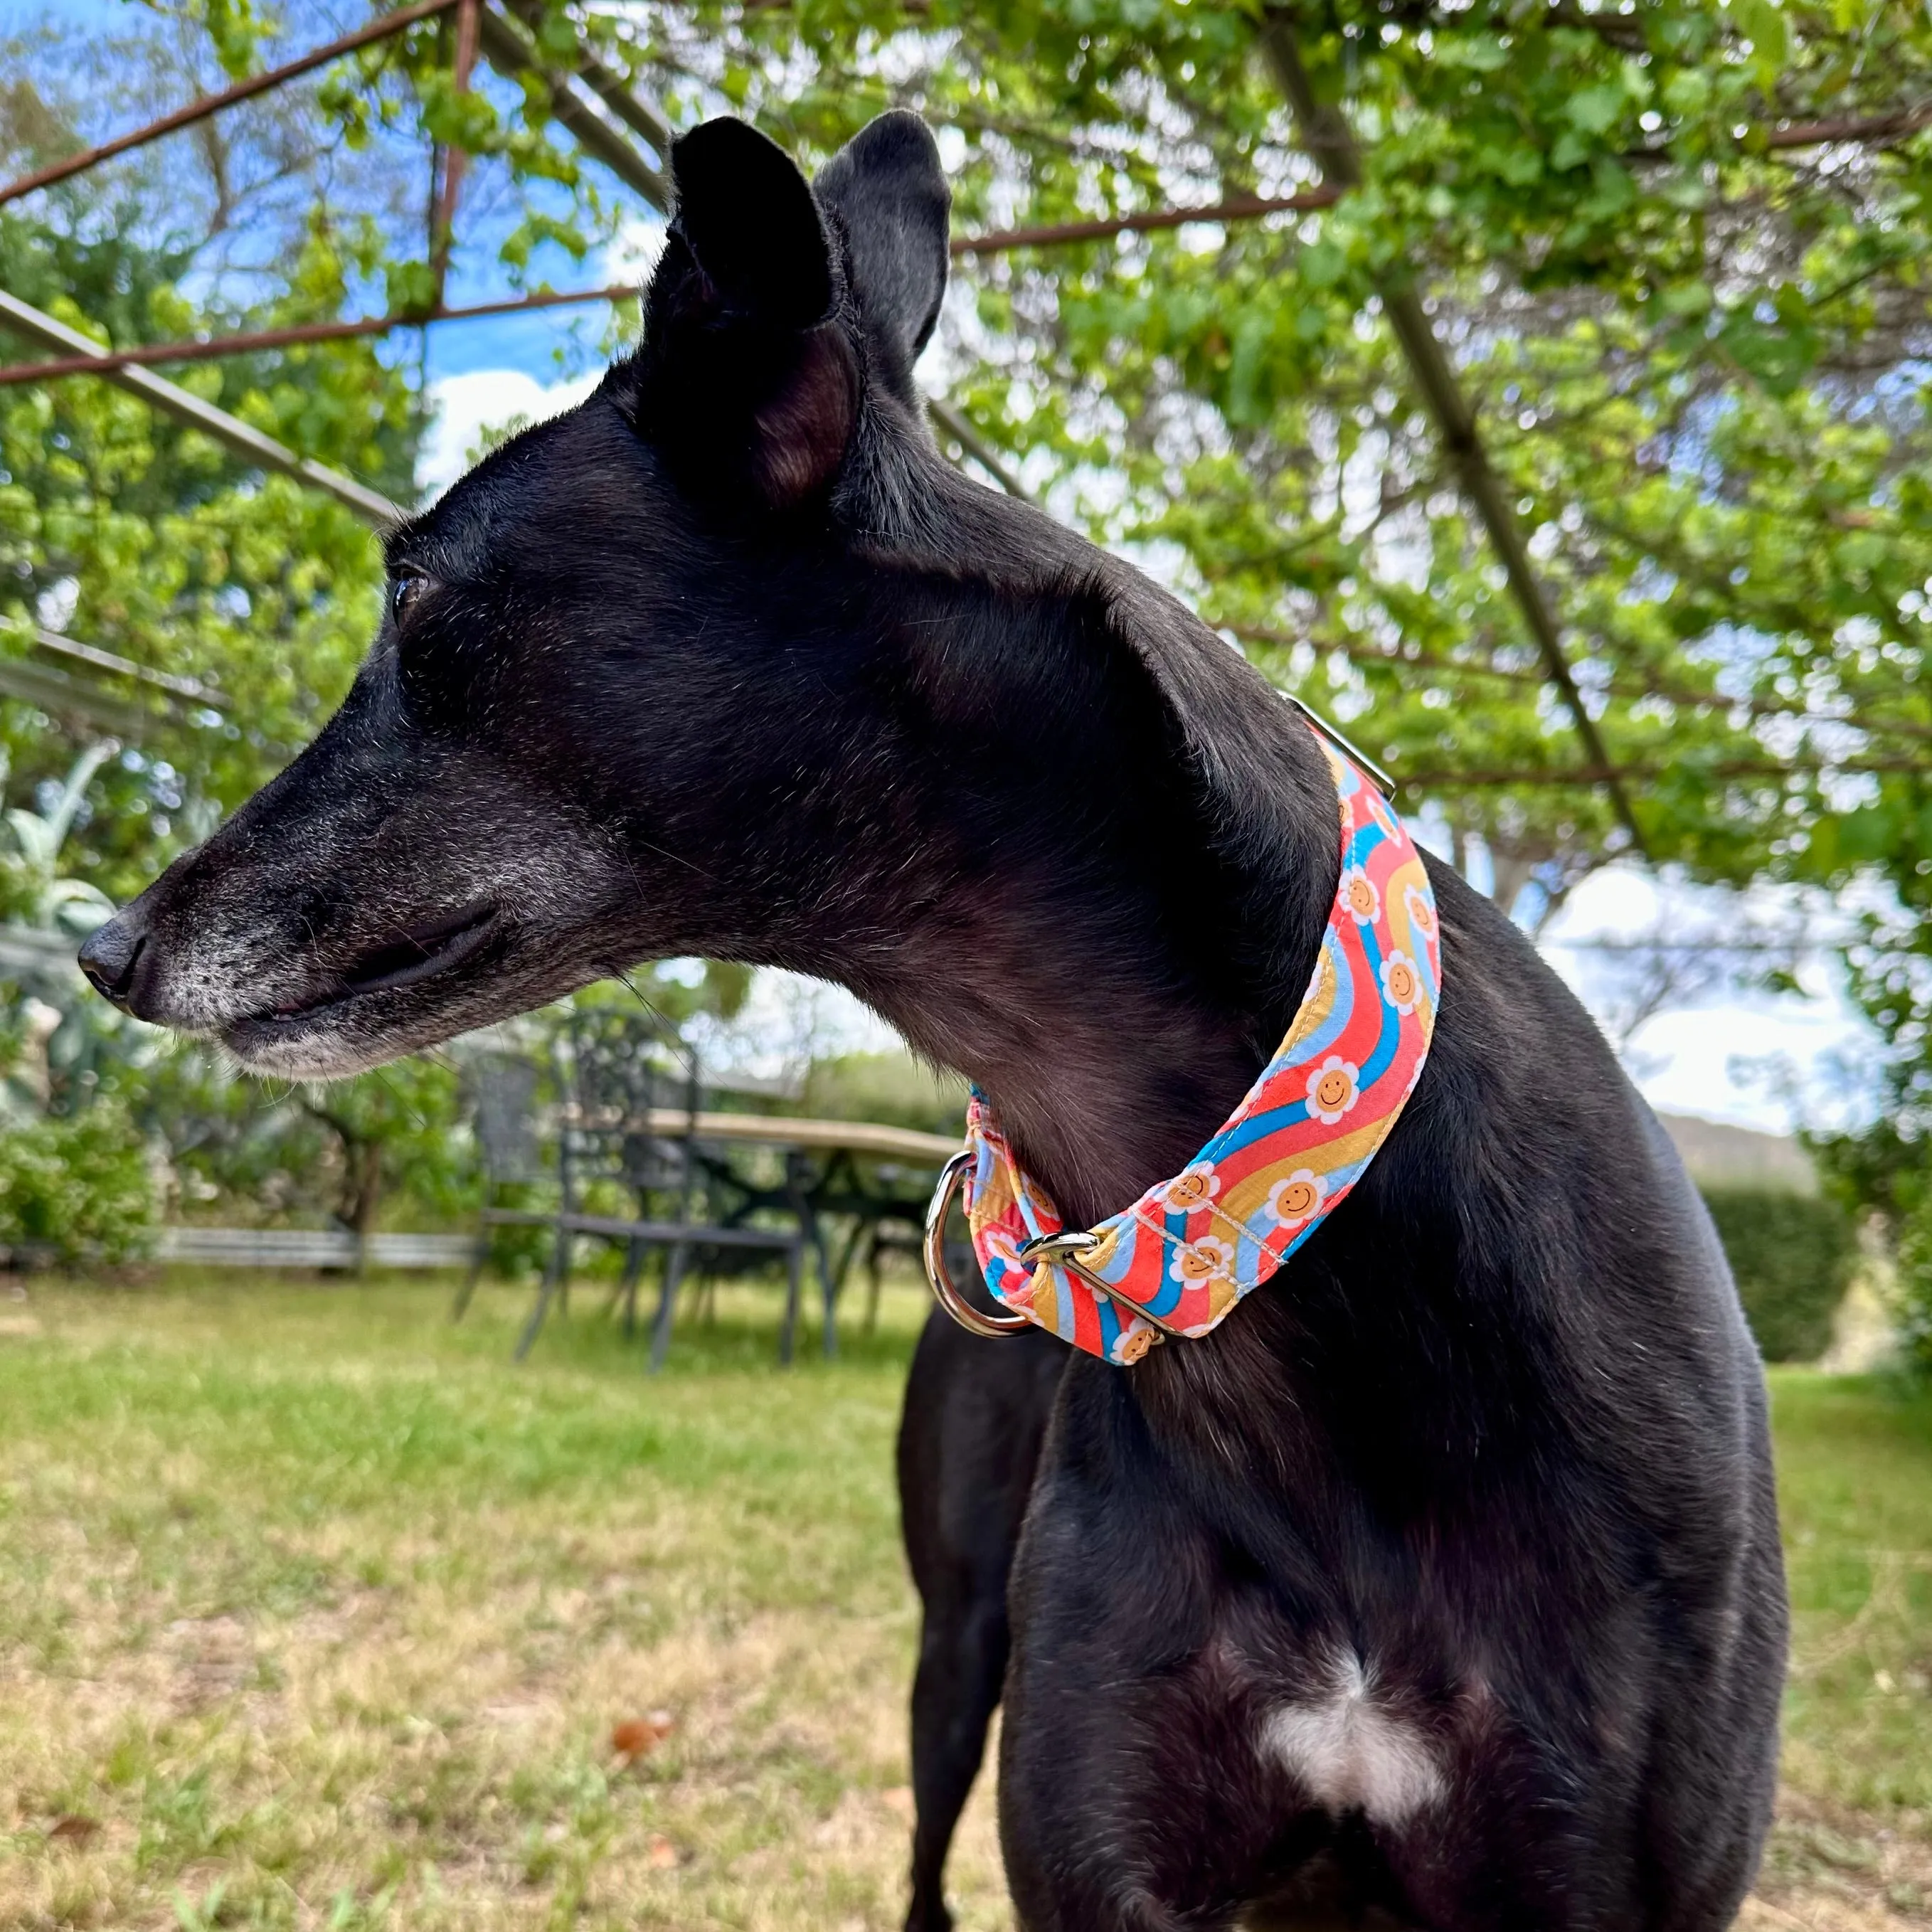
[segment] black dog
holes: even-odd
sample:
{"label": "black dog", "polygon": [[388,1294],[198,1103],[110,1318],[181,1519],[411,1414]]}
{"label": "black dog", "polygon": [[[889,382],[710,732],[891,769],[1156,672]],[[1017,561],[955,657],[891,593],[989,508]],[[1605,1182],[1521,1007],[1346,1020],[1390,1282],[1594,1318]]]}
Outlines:
{"label": "black dog", "polygon": [[[776,149],[740,124],[712,122],[678,145],[679,218],[650,290],[643,344],[580,409],[512,441],[390,542],[391,612],[344,708],[292,767],[88,943],[94,982],[142,1016],[222,1038],[249,1065],[286,1076],[347,1072],[546,999],[640,958],[692,952],[787,966],[840,980],[990,1094],[1026,1166],[1080,1226],[1178,1170],[1248,1088],[1295,1010],[1336,881],[1334,791],[1305,725],[1231,650],[1131,569],[950,470],[929,445],[910,376],[944,286],[946,194],[929,137],[903,115],[876,122],[808,186]],[[1171,1342],[1126,1370],[1080,1357],[1063,1372],[1012,1574],[1000,1803],[1007,1871],[1030,1928],[1215,1927],[1256,1900],[1309,1918],[1340,1908],[1439,1928],[1721,1928],[1749,1884],[1770,1807],[1785,1619],[1760,1373],[1717,1245],[1672,1152],[1583,1014],[1505,917],[1438,866],[1445,986],[1432,1057],[1396,1129],[1352,1197],[1279,1276],[1205,1340]],[[985,1457],[1008,1424],[960,1368],[946,1396]]]}
{"label": "black dog", "polygon": [[1066,1346],[1041,1331],[1028,1331],[997,1347],[974,1337],[936,1310],[920,1337],[909,1376],[898,1445],[898,1474],[905,1550],[922,1608],[920,1650],[911,1706],[911,1760],[916,1819],[908,1932],[943,1932],[952,1923],[944,1898],[944,1871],[951,1839],[982,1760],[989,1720],[1000,1700],[1010,1652],[1007,1583],[1058,1384],[1069,1357]]}

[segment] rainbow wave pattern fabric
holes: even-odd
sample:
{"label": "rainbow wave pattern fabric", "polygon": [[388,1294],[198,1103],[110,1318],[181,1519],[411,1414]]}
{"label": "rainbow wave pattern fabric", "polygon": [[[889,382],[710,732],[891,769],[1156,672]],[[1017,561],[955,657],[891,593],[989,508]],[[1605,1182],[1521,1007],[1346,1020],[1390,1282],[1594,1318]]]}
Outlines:
{"label": "rainbow wave pattern fabric", "polygon": [[1232,1118],[1181,1172],[1090,1232],[1093,1246],[1076,1256],[1079,1268],[1022,1257],[1029,1241],[1066,1232],[1050,1199],[1019,1166],[984,1096],[975,1093],[967,1114],[968,1146],[975,1156],[964,1199],[976,1258],[996,1300],[1085,1351],[1120,1365],[1137,1361],[1164,1334],[1200,1337],[1274,1273],[1347,1195],[1381,1146],[1419,1078],[1432,1034],[1440,990],[1440,938],[1433,893],[1415,845],[1367,776],[1317,730],[1336,782],[1342,830],[1338,886],[1310,986],[1283,1042]]}

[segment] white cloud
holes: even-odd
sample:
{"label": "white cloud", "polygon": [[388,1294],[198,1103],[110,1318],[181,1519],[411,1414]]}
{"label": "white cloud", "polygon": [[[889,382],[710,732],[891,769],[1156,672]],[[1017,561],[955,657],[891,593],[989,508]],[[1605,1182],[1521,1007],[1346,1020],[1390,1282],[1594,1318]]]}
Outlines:
{"label": "white cloud", "polygon": [[700,1020],[692,1028],[692,1037],[706,1064],[767,1078],[800,1078],[812,1062],[850,1053],[887,1052],[904,1045],[896,1030],[843,987],[779,969],[764,969],[754,974],[746,1006],[730,1023]]}
{"label": "white cloud", "polygon": [[[1541,934],[1538,943],[1552,964],[1600,1018],[1609,1022],[1629,990],[1618,985],[1618,959],[1592,949],[1592,942],[1633,942],[1656,934],[1702,945],[1806,927],[1813,944],[1800,952],[1802,993],[1774,994],[1740,985],[1718,972],[1670,1000],[1631,1034],[1627,1058],[1631,1077],[1653,1106],[1774,1132],[1849,1124],[1869,1115],[1877,1044],[1868,1025],[1846,997],[1828,950],[1843,916],[1814,896],[1778,886],[1758,886],[1737,895],[1658,879],[1630,867],[1611,866],[1582,883]],[[1748,967],[1748,954],[1728,963]]]}
{"label": "white cloud", "polygon": [[439,379],[429,386],[435,417],[418,460],[418,484],[426,499],[439,494],[464,472],[484,430],[497,428],[520,416],[534,422],[560,413],[587,397],[603,376],[602,368],[576,379],[545,386],[521,371],[508,368],[472,371]]}
{"label": "white cloud", "polygon": [[1842,1079],[1840,1069],[1869,1059],[1872,1038],[1860,1019],[1837,1001],[1743,996],[1724,1005],[1659,1014],[1638,1033],[1634,1046],[1646,1062],[1637,1084],[1652,1106],[1662,1111],[1696,1114],[1772,1132],[1786,1132],[1798,1124],[1832,1128],[1863,1118],[1855,1082]]}
{"label": "white cloud", "polygon": [[606,285],[630,284],[642,286],[649,281],[664,248],[667,232],[662,216],[655,213],[634,215],[623,220],[602,255],[601,276]]}

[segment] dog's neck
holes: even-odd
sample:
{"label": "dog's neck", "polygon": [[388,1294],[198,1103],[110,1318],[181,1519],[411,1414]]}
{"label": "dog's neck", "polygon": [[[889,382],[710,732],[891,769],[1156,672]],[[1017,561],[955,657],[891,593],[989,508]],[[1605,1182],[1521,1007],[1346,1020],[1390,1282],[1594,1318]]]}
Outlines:
{"label": "dog's neck", "polygon": [[974,957],[998,968],[948,971],[938,958],[908,980],[910,995],[880,1001],[918,1050],[964,1072],[988,1095],[1022,1163],[1072,1223],[1090,1224],[1124,1207],[1162,1178],[1177,1172],[1228,1115],[1261,1069],[1252,1016],[1216,1009],[1176,979],[1154,942],[1138,959],[1115,956],[1097,964],[1049,919],[982,924],[968,942]]}
{"label": "dog's neck", "polygon": [[[1205,796],[1201,758],[1166,693],[1111,624],[1112,657],[1088,619],[1076,617],[1008,657],[1042,654],[1064,668],[1010,692],[1000,715],[1013,723],[1009,772],[1064,774],[1064,790],[1015,782],[990,806],[974,776],[934,772],[919,814],[933,832],[874,863],[842,866],[842,890],[872,901],[862,921],[843,898],[842,929],[870,934],[860,958],[847,945],[822,964],[894,1022],[920,1052],[968,1075],[988,1096],[1022,1162],[1072,1222],[1091,1225],[1181,1168],[1232,1112],[1278,1044],[1307,982],[1334,886],[1336,847],[1331,780],[1306,725],[1216,640],[1207,640],[1207,676],[1231,676],[1230,767],[1252,774],[1234,789],[1252,818],[1237,825],[1226,800]],[[1277,814],[1271,835],[1257,836],[1270,808]]]}
{"label": "dog's neck", "polygon": [[[888,971],[842,975],[928,1057],[965,1073],[987,1094],[1022,1165],[1072,1226],[1094,1226],[1181,1169],[1232,1114],[1282,1038],[1309,981],[1334,894],[1339,859],[1334,817],[1310,800],[1302,864],[1204,892],[1186,929],[1129,922],[1102,947],[1088,944],[1079,922],[1056,916],[1051,892],[945,891],[927,881],[946,918],[916,925]],[[1292,1362],[1269,1309],[1256,1309],[1201,1339],[1157,1348],[1125,1384],[1149,1430],[1174,1454],[1256,1484],[1274,1481],[1281,1462],[1269,1419],[1293,1409]],[[1148,785],[1160,776],[1121,763],[1123,785]],[[1284,733],[1306,730],[1282,706]],[[1222,969],[1234,958],[1255,962],[1232,976]],[[1307,748],[1288,740],[1288,759]]]}

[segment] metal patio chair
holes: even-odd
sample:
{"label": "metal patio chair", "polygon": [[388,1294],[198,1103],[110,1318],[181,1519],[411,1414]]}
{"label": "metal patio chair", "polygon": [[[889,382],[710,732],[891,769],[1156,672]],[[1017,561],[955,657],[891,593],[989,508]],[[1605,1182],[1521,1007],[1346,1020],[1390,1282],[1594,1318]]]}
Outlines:
{"label": "metal patio chair", "polygon": [[[574,1246],[580,1237],[624,1244],[626,1255],[620,1288],[627,1333],[634,1328],[638,1289],[647,1256],[660,1255],[662,1272],[650,1358],[653,1371],[662,1366],[669,1345],[678,1292],[687,1273],[728,1257],[783,1256],[788,1282],[778,1348],[782,1361],[790,1362],[794,1350],[807,1228],[804,1216],[794,1211],[789,1228],[751,1225],[745,1214],[715,1211],[718,1172],[701,1157],[696,1131],[703,1089],[697,1057],[674,1030],[650,1015],[590,1007],[573,1013],[557,1041],[559,1204],[551,1256],[515,1352],[519,1360],[529,1354],[553,1304],[567,1295]],[[602,1211],[614,1195],[634,1208],[629,1214]],[[667,1115],[677,1123],[674,1132],[663,1129]]]}
{"label": "metal patio chair", "polygon": [[549,1226],[555,1210],[505,1205],[502,1197],[506,1190],[525,1188],[543,1178],[536,1104],[540,1070],[528,1056],[505,1050],[491,1050],[478,1054],[464,1070],[474,1096],[474,1126],[483,1167],[483,1193],[472,1262],[452,1306],[452,1320],[462,1319],[490,1258],[491,1229],[505,1226]]}

